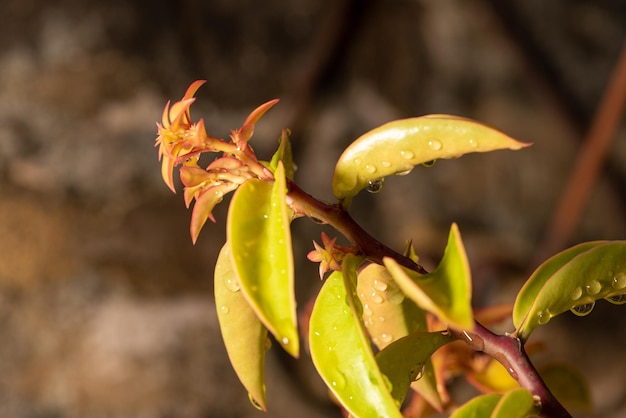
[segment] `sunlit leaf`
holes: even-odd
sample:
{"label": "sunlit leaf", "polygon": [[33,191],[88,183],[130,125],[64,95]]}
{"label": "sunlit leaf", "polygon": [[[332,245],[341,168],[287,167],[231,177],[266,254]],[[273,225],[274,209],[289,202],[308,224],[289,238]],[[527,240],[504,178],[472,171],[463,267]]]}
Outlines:
{"label": "sunlit leaf", "polygon": [[539,371],[542,378],[550,390],[559,401],[564,406],[569,410],[574,410],[585,413],[591,413],[593,409],[593,404],[590,389],[586,379],[577,369],[567,364],[560,363],[556,364],[552,364],[542,367]]}
{"label": "sunlit leaf", "polygon": [[504,394],[497,404],[490,416],[490,418],[525,418],[533,412],[534,408],[534,403],[532,394],[526,389],[518,388],[510,391]]}
{"label": "sunlit leaf", "polygon": [[265,369],[265,358],[267,338],[267,330],[257,317],[240,290],[240,285],[235,272],[232,267],[230,247],[227,242],[220,252],[214,272],[214,288],[215,300],[220,328],[229,359],[237,375],[255,403],[259,405],[261,409],[266,410],[266,394],[264,377]]}
{"label": "sunlit leaf", "polygon": [[626,303],[626,241],[597,241],[580,244],[556,255],[537,268],[522,288],[517,297],[513,313],[513,320],[520,338],[525,341],[536,327],[546,323],[553,317],[569,310],[578,315],[590,314],[596,300],[603,299],[616,304]]}
{"label": "sunlit leaf", "polygon": [[428,115],[420,117],[393,121],[367,132],[356,140],[344,151],[336,165],[333,180],[333,193],[347,206],[353,196],[373,182],[393,174],[405,174],[417,165],[427,163],[438,159],[455,158],[468,153],[507,149],[517,150],[529,145],[515,140],[495,129],[470,119],[449,115]]}
{"label": "sunlit leaf", "polygon": [[498,394],[488,394],[475,397],[454,411],[450,416],[450,418],[489,418],[502,396]]}
{"label": "sunlit leaf", "polygon": [[[430,357],[438,348],[454,340],[448,335],[438,332],[420,332],[410,334],[391,343],[378,353],[376,357],[380,370],[389,380],[392,386],[391,394],[399,405],[403,402],[409,387],[415,383],[419,385],[418,393],[428,396],[427,401],[434,397],[437,404],[429,403],[441,410],[441,401],[436,391],[436,383],[433,369],[430,363]],[[427,378],[424,385],[418,384]]]}
{"label": "sunlit leaf", "polygon": [[227,235],[231,246],[233,265],[237,275],[240,279],[242,291],[259,318],[287,352],[296,357],[299,353],[299,344],[296,321],[296,304],[294,294],[293,259],[289,223],[289,218],[285,201],[286,187],[283,165],[279,162],[273,182],[251,179],[242,184],[232,198],[227,221]]}
{"label": "sunlit leaf", "polygon": [[293,158],[291,144],[289,137],[289,130],[283,129],[279,142],[279,146],[277,150],[274,154],[268,166],[273,173],[276,169],[279,161],[282,161],[285,171],[286,178],[293,179],[294,177],[296,167]]}
{"label": "sunlit leaf", "polygon": [[[313,363],[321,377],[340,403],[356,418],[383,417],[398,418],[402,417],[385,381],[379,370],[363,327],[358,310],[351,303],[359,303],[345,285],[353,279],[347,277],[345,281],[342,272],[333,272],[326,281],[317,297],[310,319],[309,332],[310,351]],[[356,279],[356,272],[349,273]]]}
{"label": "sunlit leaf", "polygon": [[[363,321],[372,341],[379,349],[383,349],[391,343],[409,334],[428,331],[426,316],[426,312],[420,308],[411,300],[406,298],[384,266],[375,263],[371,263],[360,269],[358,274],[357,293],[363,307]],[[436,388],[436,381],[431,361],[423,361],[424,368],[423,377],[413,387],[432,405],[439,410],[442,408],[442,402]],[[394,383],[394,398],[398,399],[396,395],[400,393]],[[403,400],[406,393],[406,387],[401,394]]]}
{"label": "sunlit leaf", "polygon": [[420,307],[438,316],[442,321],[447,322],[449,326],[462,329],[473,329],[473,317],[471,305],[471,275],[465,251],[457,225],[453,224],[450,231],[448,242],[442,259],[438,267],[431,273],[422,275],[399,265],[396,261],[390,258],[384,258],[384,264],[402,291]]}

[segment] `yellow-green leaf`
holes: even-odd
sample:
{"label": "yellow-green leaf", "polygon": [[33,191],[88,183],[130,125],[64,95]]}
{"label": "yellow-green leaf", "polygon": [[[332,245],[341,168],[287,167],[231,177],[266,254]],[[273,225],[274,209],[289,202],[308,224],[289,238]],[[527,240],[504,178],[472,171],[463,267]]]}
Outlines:
{"label": "yellow-green leaf", "polygon": [[591,312],[596,301],[603,298],[614,304],[626,303],[626,241],[596,241],[579,244],[556,255],[538,267],[525,284],[517,296],[513,313],[513,320],[520,338],[525,341],[536,327],[546,323],[553,317],[569,310],[578,315],[585,315]]}
{"label": "yellow-green leaf", "polygon": [[534,405],[533,396],[527,389],[521,388],[517,388],[505,393],[498,402],[490,416],[490,418],[524,418],[531,414],[535,408]]}
{"label": "yellow-green leaf", "polygon": [[214,293],[219,325],[230,362],[240,380],[249,393],[251,398],[262,410],[266,410],[266,394],[264,377],[265,369],[265,358],[267,338],[267,329],[259,320],[240,290],[240,283],[232,266],[229,243],[225,243],[219,254],[214,274]]}
{"label": "yellow-green leaf", "polygon": [[274,154],[268,166],[273,173],[276,169],[280,160],[285,168],[285,177],[289,179],[294,179],[295,170],[296,166],[293,160],[291,144],[289,137],[290,133],[288,129],[283,129],[279,142],[279,146],[277,150]]}
{"label": "yellow-green leaf", "polygon": [[[406,298],[385,267],[375,263],[371,263],[360,269],[358,274],[357,293],[363,308],[363,321],[373,343],[381,350],[394,341],[413,333],[428,331],[425,311],[420,308],[411,300]],[[441,410],[442,402],[436,387],[436,381],[432,363],[428,360],[424,362],[423,376],[411,386],[419,393],[437,410]],[[394,383],[393,388],[394,399],[401,393],[400,402],[404,397],[407,390],[397,392],[398,387]]]}
{"label": "yellow-green leaf", "polygon": [[518,141],[493,128],[470,119],[449,115],[429,115],[419,117],[393,121],[367,132],[356,140],[344,151],[336,165],[333,180],[333,193],[347,206],[353,196],[372,182],[394,174],[405,174],[415,166],[439,159],[455,158],[468,153],[507,149],[517,150],[529,145]]}
{"label": "yellow-green leaf", "polygon": [[420,307],[438,316],[442,321],[447,322],[449,326],[462,329],[472,329],[474,325],[471,304],[471,274],[466,254],[457,225],[452,224],[447,245],[442,259],[438,267],[431,273],[423,275],[401,266],[394,260],[390,258],[384,258],[384,264],[402,291]]}
{"label": "yellow-green leaf", "polygon": [[[352,290],[346,290],[346,283],[350,286],[351,277],[344,280],[344,275],[340,272],[333,272],[326,281],[317,297],[310,319],[309,340],[312,360],[319,374],[338,400],[353,417],[360,418],[380,417],[401,418],[402,416],[391,395],[384,378],[379,370],[360,319],[360,313],[352,303],[358,303],[352,294]],[[356,279],[356,273],[352,272],[353,278]]]}
{"label": "yellow-green leaf", "polygon": [[489,392],[504,393],[515,388],[519,387],[519,383],[513,378],[502,364],[491,358],[489,358],[483,368],[479,370],[473,370],[469,371],[466,377],[469,382],[483,392]]}
{"label": "yellow-green leaf", "polygon": [[450,416],[450,418],[489,418],[502,396],[498,394],[488,394],[475,397],[455,410]]}
{"label": "yellow-green leaf", "polygon": [[293,259],[287,207],[285,200],[286,192],[286,183],[283,165],[279,161],[273,182],[256,179],[249,180],[242,184],[232,198],[227,221],[227,233],[231,248],[234,269],[240,280],[242,291],[259,318],[286,351],[296,358],[299,354],[299,342],[297,330],[296,307],[294,292]]}
{"label": "yellow-green leaf", "polygon": [[[386,346],[376,357],[380,370],[389,380],[392,386],[391,393],[398,404],[402,404],[406,395],[409,386],[413,386],[429,403],[441,411],[441,401],[437,392],[435,376],[430,357],[437,349],[453,340],[449,335],[437,332],[419,332],[407,335]],[[430,401],[434,398],[435,402]]]}
{"label": "yellow-green leaf", "polygon": [[539,371],[542,378],[547,386],[560,403],[569,410],[575,410],[584,413],[591,413],[593,409],[593,404],[590,389],[586,379],[579,371],[570,365],[559,363],[557,364],[552,364],[542,367]]}

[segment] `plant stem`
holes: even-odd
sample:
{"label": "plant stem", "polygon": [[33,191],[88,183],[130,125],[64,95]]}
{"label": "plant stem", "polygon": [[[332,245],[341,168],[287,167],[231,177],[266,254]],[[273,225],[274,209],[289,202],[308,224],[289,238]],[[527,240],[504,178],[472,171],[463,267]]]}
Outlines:
{"label": "plant stem", "polygon": [[[546,418],[571,418],[571,416],[549,390],[530,361],[519,338],[506,335],[496,335],[476,321],[473,331],[450,330],[454,337],[463,341],[474,350],[486,353],[502,364],[521,387],[528,389],[541,402],[541,409],[540,416]],[[394,259],[400,264],[423,274],[428,273],[423,267],[386,246],[373,237],[359,225],[341,205],[323,202],[306,193],[293,182],[288,179],[288,202],[297,215],[303,215],[329,224],[355,245],[368,259],[381,264],[384,257],[390,257]]]}
{"label": "plant stem", "polygon": [[572,417],[552,394],[529,359],[519,338],[506,335],[496,335],[476,321],[475,328],[471,331],[450,330],[451,334],[456,338],[463,341],[474,350],[484,352],[502,364],[513,378],[524,388],[530,391],[539,400],[541,409],[540,417],[549,418],[568,418]]}
{"label": "plant stem", "polygon": [[296,184],[288,179],[288,200],[291,207],[297,214],[306,216],[330,225],[343,235],[351,242],[358,247],[361,252],[370,260],[381,264],[384,257],[390,257],[396,260],[399,264],[423,274],[428,273],[423,267],[409,258],[402,255],[390,248],[386,246],[372,236],[360,226],[340,204],[332,204],[321,201],[306,193]]}

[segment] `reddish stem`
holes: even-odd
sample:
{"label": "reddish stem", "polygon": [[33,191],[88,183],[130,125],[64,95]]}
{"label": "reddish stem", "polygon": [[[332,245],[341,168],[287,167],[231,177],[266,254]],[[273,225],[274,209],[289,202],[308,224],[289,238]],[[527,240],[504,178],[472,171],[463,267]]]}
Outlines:
{"label": "reddish stem", "polygon": [[524,388],[530,391],[540,402],[541,411],[539,416],[546,418],[572,418],[571,414],[563,407],[550,391],[529,359],[519,338],[506,335],[497,335],[475,321],[475,328],[471,331],[450,330],[451,334],[456,338],[463,341],[469,346],[476,351],[484,352],[502,364],[513,378]]}

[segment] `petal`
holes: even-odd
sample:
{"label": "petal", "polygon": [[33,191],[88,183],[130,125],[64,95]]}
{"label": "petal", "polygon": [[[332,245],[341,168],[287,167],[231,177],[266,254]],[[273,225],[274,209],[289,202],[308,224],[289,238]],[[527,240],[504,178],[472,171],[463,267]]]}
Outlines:
{"label": "petal", "polygon": [[190,231],[193,243],[196,243],[198,236],[207,219],[211,219],[211,221],[215,222],[215,220],[211,213],[214,207],[222,200],[224,195],[238,187],[236,184],[226,183],[221,185],[214,187],[208,189],[197,197],[194,206],[191,219]]}
{"label": "petal", "polygon": [[175,160],[166,154],[162,154],[162,164],[161,171],[162,177],[166,185],[176,194],[173,177],[174,161]]}
{"label": "petal", "polygon": [[272,107],[279,102],[279,99],[274,99],[261,105],[251,112],[240,129],[238,131],[239,140],[245,142],[246,142],[252,137],[254,130],[255,123]]}
{"label": "petal", "polygon": [[185,187],[194,187],[199,185],[205,182],[214,180],[214,176],[198,166],[183,166],[179,168],[181,181]]}

